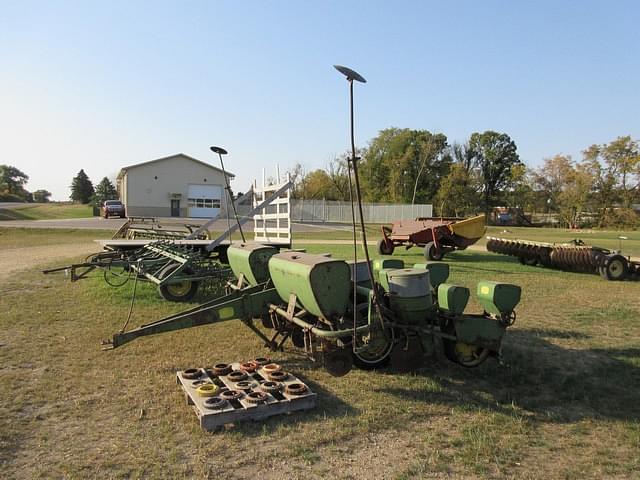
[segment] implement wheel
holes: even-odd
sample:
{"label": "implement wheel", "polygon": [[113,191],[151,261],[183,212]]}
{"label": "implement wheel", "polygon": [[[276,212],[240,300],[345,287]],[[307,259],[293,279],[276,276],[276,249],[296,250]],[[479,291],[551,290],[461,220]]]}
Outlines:
{"label": "implement wheel", "polygon": [[389,255],[393,254],[394,249],[394,245],[392,241],[386,239],[382,239],[377,242],[377,248],[378,252],[382,255]]}
{"label": "implement wheel", "polygon": [[518,257],[519,261],[522,265],[532,266],[536,266],[539,260],[535,257],[531,258],[532,257]]}
{"label": "implement wheel", "polygon": [[[448,360],[461,365],[467,368],[471,368],[476,367],[483,363],[489,356],[490,350],[484,347],[477,346],[454,340],[442,338],[444,354]],[[455,335],[455,327],[451,322],[444,327],[443,331],[451,335]]]}
{"label": "implement wheel", "polygon": [[[360,369],[367,370],[373,370],[384,366],[389,363],[391,354],[395,341],[395,336],[392,328],[387,327],[385,334],[380,329],[372,328],[367,344],[367,348],[352,352],[353,358],[353,364]],[[357,310],[359,315],[362,319],[366,319],[368,307],[367,303],[362,303],[357,306]]]}
{"label": "implement wheel", "polygon": [[483,363],[488,357],[490,352],[487,348],[447,339],[443,339],[443,344],[445,356],[451,361],[459,364],[467,368],[471,368],[476,367]]}
{"label": "implement wheel", "polygon": [[424,255],[426,260],[439,261],[444,258],[444,252],[436,248],[434,242],[428,242],[425,246],[424,251]]}
{"label": "implement wheel", "polygon": [[357,367],[364,370],[370,370],[379,368],[388,364],[390,360],[390,356],[394,346],[394,338],[393,329],[388,328],[386,332],[386,339],[382,331],[372,332],[370,341],[366,349],[358,352],[352,352],[353,356],[353,364]]}
{"label": "implement wheel", "polygon": [[612,255],[605,258],[604,265],[601,269],[600,272],[603,277],[610,281],[620,281],[626,278],[628,271],[628,263],[626,258],[621,255]]}
{"label": "implement wheel", "polygon": [[[158,289],[160,294],[165,300],[177,302],[185,302],[191,300],[195,295],[198,289],[199,281],[183,280],[177,282],[165,283],[159,286]],[[165,278],[181,266],[177,264],[173,264],[164,268],[159,275],[161,279]],[[188,274],[193,273],[187,270],[183,272]]]}

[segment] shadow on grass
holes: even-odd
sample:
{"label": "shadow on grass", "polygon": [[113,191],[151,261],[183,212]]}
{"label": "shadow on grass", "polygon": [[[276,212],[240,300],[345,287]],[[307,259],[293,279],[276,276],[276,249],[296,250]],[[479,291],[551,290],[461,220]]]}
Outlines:
{"label": "shadow on grass", "polygon": [[640,348],[574,350],[562,348],[547,341],[542,337],[553,338],[580,337],[581,333],[571,332],[547,331],[536,329],[509,332],[514,345],[505,350],[504,357],[508,365],[502,366],[493,361],[489,361],[479,368],[468,370],[450,363],[446,364],[440,361],[417,372],[419,376],[428,377],[440,385],[440,391],[428,391],[412,388],[381,388],[377,390],[405,400],[410,399],[416,402],[432,402],[452,407],[459,406],[471,407],[487,411],[512,414],[515,405],[531,413],[533,421],[562,423],[573,422],[584,419],[601,418],[636,422],[640,420],[640,404],[637,400],[640,393],[640,368],[634,365],[640,358]]}
{"label": "shadow on grass", "polygon": [[0,221],[23,220],[33,220],[33,217],[26,215],[22,213],[18,210],[4,209],[0,209]]}

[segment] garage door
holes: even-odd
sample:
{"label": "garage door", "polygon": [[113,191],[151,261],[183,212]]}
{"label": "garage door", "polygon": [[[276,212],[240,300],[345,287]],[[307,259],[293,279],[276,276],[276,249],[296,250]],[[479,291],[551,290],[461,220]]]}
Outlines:
{"label": "garage door", "polygon": [[196,185],[190,184],[188,187],[188,216],[196,218],[210,218],[216,216],[220,213],[222,194],[223,188],[218,185]]}

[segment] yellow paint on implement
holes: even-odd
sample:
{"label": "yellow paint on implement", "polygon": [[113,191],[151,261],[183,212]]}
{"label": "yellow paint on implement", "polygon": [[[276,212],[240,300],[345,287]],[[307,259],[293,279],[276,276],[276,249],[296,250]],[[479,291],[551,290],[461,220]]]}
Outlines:
{"label": "yellow paint on implement", "polygon": [[482,237],[486,231],[485,220],[485,215],[479,215],[448,225],[448,227],[452,233],[464,238],[471,239],[478,239]]}
{"label": "yellow paint on implement", "polygon": [[235,313],[233,307],[224,307],[219,310],[219,316],[221,320],[224,320],[233,318]]}

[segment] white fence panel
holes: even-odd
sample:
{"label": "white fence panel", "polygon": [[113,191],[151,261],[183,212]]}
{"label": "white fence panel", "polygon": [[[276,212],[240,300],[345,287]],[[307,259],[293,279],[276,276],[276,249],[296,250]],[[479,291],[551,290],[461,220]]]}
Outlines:
{"label": "white fence panel", "polygon": [[[347,202],[319,200],[291,199],[291,221],[297,222],[322,223],[348,223],[352,221],[351,203]],[[433,210],[431,204],[389,204],[363,203],[363,215],[366,223],[389,223],[396,220],[405,219],[414,219],[420,217],[431,217]],[[356,220],[358,217],[358,211],[356,205],[355,210]]]}

